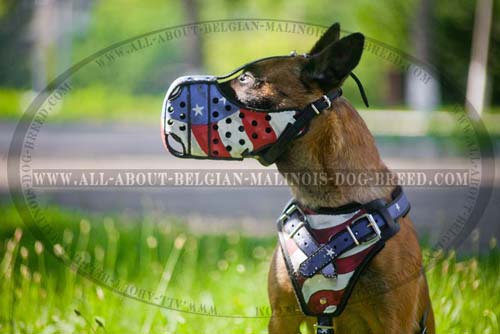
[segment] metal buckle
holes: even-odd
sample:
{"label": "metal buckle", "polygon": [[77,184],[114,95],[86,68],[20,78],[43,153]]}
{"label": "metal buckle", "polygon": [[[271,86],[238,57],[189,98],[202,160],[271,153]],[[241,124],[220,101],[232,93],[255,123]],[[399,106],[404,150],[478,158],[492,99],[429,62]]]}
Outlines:
{"label": "metal buckle", "polygon": [[317,324],[313,324],[313,327],[318,329],[333,330],[334,328],[334,326],[320,325],[316,323]]}
{"label": "metal buckle", "polygon": [[300,207],[299,208],[296,204],[292,204],[291,206],[286,209],[284,213],[279,217],[279,221],[282,223],[284,223],[296,210],[300,214],[302,218],[301,221],[305,223],[307,219],[305,214]]}
{"label": "metal buckle", "polygon": [[327,95],[324,95],[322,96],[327,105],[327,108],[331,107],[332,104],[331,101]]}
{"label": "metal buckle", "polygon": [[[332,105],[331,101],[328,97],[327,95],[323,95],[322,97],[325,102],[327,105],[326,109],[327,108],[328,108]],[[311,106],[314,111],[319,115],[322,112],[318,110],[314,103],[311,103]]]}
{"label": "metal buckle", "polygon": [[296,211],[298,212],[300,216],[298,220],[299,220],[299,222],[295,228],[287,235],[290,239],[294,237],[294,236],[305,224],[307,220],[305,213],[303,212],[301,208],[294,203],[294,204],[290,205],[285,211],[279,218],[280,223],[282,227],[286,221],[290,218],[292,214]]}
{"label": "metal buckle", "polygon": [[367,218],[369,222],[367,226],[367,228],[371,226],[375,234],[375,236],[367,240],[361,242],[357,239],[349,226],[346,227],[351,237],[356,244],[357,245],[367,244],[372,242],[375,240],[381,240],[381,231],[379,227],[374,219],[372,214],[366,213],[356,218],[351,224],[351,226],[357,222],[358,221],[364,218]]}

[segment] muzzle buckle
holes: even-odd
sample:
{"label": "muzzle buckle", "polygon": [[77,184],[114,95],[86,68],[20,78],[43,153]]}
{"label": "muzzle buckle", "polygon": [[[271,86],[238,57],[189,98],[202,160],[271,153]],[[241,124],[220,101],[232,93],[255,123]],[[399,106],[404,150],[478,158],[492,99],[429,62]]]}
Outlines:
{"label": "muzzle buckle", "polygon": [[[332,104],[330,99],[327,95],[323,95],[322,98],[323,100],[326,104],[326,108],[323,109],[325,109],[330,108]],[[312,109],[316,112],[315,113],[319,115],[321,112],[316,106],[313,101],[311,104]]]}
{"label": "muzzle buckle", "polygon": [[322,97],[326,104],[327,104],[327,108],[331,107],[332,104],[330,99],[327,95],[323,95]]}

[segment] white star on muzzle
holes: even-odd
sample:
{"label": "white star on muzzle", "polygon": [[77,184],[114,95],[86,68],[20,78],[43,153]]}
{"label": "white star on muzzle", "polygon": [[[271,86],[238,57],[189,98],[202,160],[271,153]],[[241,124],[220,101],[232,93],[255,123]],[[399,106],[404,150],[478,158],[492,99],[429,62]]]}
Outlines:
{"label": "white star on muzzle", "polygon": [[193,108],[191,109],[195,112],[195,116],[199,116],[198,115],[202,116],[203,114],[202,112],[204,108],[203,106],[199,106],[197,103],[196,106]]}

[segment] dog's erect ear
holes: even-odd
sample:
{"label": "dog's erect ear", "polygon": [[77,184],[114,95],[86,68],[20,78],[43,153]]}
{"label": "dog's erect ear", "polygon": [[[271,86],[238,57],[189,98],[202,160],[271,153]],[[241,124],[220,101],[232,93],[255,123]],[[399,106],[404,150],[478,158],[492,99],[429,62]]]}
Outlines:
{"label": "dog's erect ear", "polygon": [[334,23],[321,37],[316,43],[313,47],[309,53],[309,55],[314,55],[320,52],[324,49],[329,45],[339,40],[340,36],[340,24],[338,23]]}
{"label": "dog's erect ear", "polygon": [[361,33],[353,33],[328,46],[317,54],[311,56],[309,60],[304,66],[302,73],[302,79],[316,81],[325,92],[339,86],[342,82],[357,65],[359,62],[363,51],[364,37]]}

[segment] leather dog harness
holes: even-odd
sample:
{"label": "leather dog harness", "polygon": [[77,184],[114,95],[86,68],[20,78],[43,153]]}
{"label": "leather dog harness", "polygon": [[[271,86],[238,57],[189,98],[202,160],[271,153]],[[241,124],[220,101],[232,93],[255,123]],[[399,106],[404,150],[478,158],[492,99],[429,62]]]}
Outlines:
{"label": "leather dog harness", "polygon": [[353,203],[337,208],[323,208],[312,210],[304,207],[295,200],[291,200],[286,206],[277,222],[277,227],[281,248],[297,299],[303,313],[309,316],[315,316],[319,319],[316,325],[318,334],[333,334],[333,318],[341,314],[361,273],[371,260],[384,246],[385,242],[400,230],[398,219],[405,216],[410,211],[410,204],[401,187],[397,186],[392,194],[392,201],[388,203],[380,199],[364,204]]}

